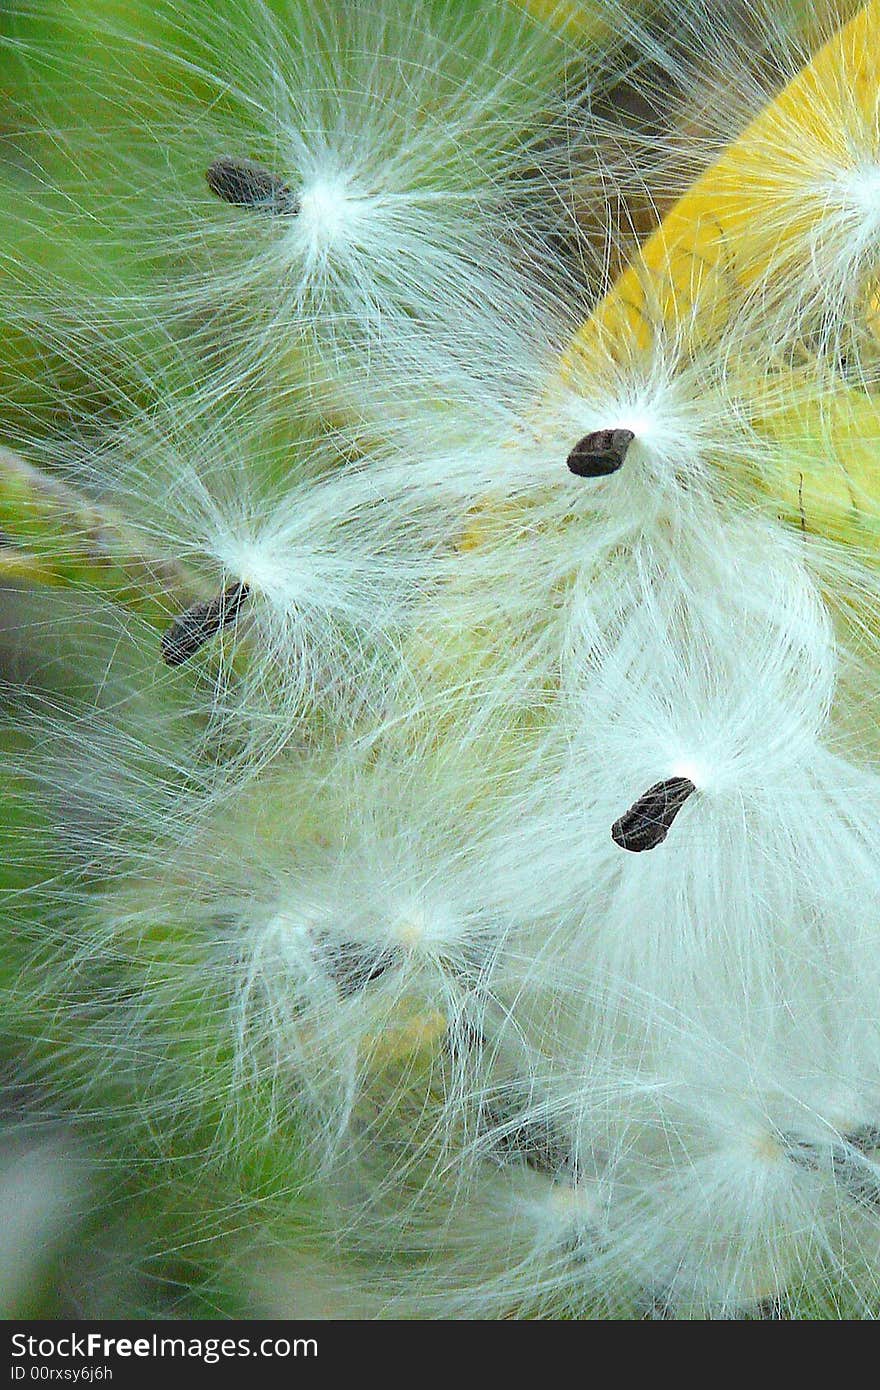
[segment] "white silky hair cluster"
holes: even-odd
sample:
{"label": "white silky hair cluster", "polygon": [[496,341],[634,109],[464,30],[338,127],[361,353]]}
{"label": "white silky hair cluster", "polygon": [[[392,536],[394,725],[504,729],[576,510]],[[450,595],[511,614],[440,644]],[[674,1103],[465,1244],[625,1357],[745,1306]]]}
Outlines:
{"label": "white silky hair cluster", "polygon": [[[797,354],[805,345],[839,365],[843,361],[850,379],[873,381],[877,373],[878,175],[880,164],[872,59],[863,66],[853,45],[822,80],[808,80],[801,96],[811,111],[807,121],[796,102],[778,104],[773,119],[743,152],[739,177],[749,188],[740,210],[749,220],[750,235],[721,258],[722,273],[751,284],[756,310],[777,350]],[[665,29],[635,20],[636,42],[646,61],[634,80],[650,122],[634,121],[609,141],[608,159],[622,179],[637,168],[646,188],[641,196],[665,208],[728,144],[732,130],[744,131],[776,95],[860,8],[846,0],[801,7],[783,3],[725,4],[723,16],[710,0],[696,0],[680,8],[676,23]],[[735,183],[719,189],[719,214],[740,197]],[[661,120],[669,140],[657,140],[655,121]]]}
{"label": "white silky hair cluster", "polygon": [[[680,150],[647,142],[632,113],[660,73],[681,141],[710,84],[729,98],[698,147],[707,164],[846,17],[842,5],[805,33],[780,1],[724,14],[697,0],[652,22],[651,6],[591,5],[314,4],[249,0],[234,10],[164,5],[102,22],[97,90],[131,142],[80,125],[33,207],[65,194],[85,221],[101,208],[103,254],[137,236],[138,327],[162,352],[140,363],[136,335],[120,347],[121,270],[73,294],[68,310],[97,317],[65,338],[56,282],[16,304],[16,324],[79,375],[101,378],[107,416],[33,414],[11,442],[125,525],[144,561],[180,566],[161,631],[96,599],[103,679],[91,710],[33,697],[8,724],[40,742],[17,773],[37,789],[55,859],[32,889],[40,914],[16,1001],[38,1040],[56,1029],[57,1089],[73,1113],[103,1114],[156,1160],[203,1146],[204,1176],[236,1215],[215,1220],[261,1314],[400,1317],[877,1316],[880,1243],[880,939],[877,567],[869,542],[872,500],[854,487],[855,542],[824,526],[804,481],[822,452],[845,472],[849,445],[871,460],[880,445],[876,384],[880,148],[841,72],[805,143],[799,122],[779,120],[754,207],[755,233],[731,321],[705,333],[699,306],[646,295],[640,332],[560,365],[578,326],[609,286],[627,238],[602,215],[602,248],[577,224],[583,188],[668,200]],[[242,1172],[284,1170],[273,1195]],[[48,73],[67,62],[59,42],[40,57]],[[602,100],[596,90],[619,58],[622,75]],[[749,34],[774,61],[749,65]]]}
{"label": "white silky hair cluster", "polygon": [[[35,97],[35,120],[64,122],[58,140],[76,148],[65,174],[78,215],[94,215],[109,266],[130,252],[148,271],[141,293],[212,361],[216,378],[233,391],[244,376],[267,377],[277,396],[305,377],[314,390],[356,377],[365,391],[372,355],[411,344],[479,351],[487,304],[522,297],[518,266],[543,261],[547,224],[543,147],[559,140],[589,91],[589,66],[557,26],[539,21],[519,4],[464,7],[446,0],[415,6],[396,0],[356,0],[356,4],[308,6],[257,0],[240,9],[226,4],[186,7],[164,0],[149,16],[112,10],[99,25],[64,5],[34,62],[58,74],[84,59],[90,63],[89,109],[45,110]],[[29,192],[41,216],[51,215],[57,192],[48,178]],[[116,134],[111,145],[99,133],[110,123]],[[114,203],[113,218],[92,211]]]}

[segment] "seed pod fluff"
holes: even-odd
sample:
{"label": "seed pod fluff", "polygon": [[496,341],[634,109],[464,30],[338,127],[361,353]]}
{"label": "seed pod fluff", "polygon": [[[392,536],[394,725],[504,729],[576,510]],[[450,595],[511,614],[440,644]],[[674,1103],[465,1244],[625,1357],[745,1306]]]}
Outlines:
{"label": "seed pod fluff", "polygon": [[880,254],[877,107],[880,0],[709,4],[702,0],[511,0],[111,4],[97,5],[18,6],[3,43],[0,112],[0,586],[0,899],[4,1133],[33,1127],[52,1189],[20,1262],[39,1310],[56,1316],[59,1253],[63,1155],[76,1152],[102,1233],[76,1303],[85,1314],[416,1319],[870,1319],[880,1316],[880,740],[878,297]]}

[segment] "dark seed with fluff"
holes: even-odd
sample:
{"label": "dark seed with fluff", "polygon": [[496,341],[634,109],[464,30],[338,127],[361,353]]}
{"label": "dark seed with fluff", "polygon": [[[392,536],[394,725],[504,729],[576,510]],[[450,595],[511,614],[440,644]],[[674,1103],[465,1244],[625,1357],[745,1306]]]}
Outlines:
{"label": "dark seed with fluff", "polygon": [[234,623],[249,592],[248,586],[240,582],[231,586],[215,599],[194,605],[178,616],[163,636],[161,642],[161,653],[166,664],[173,667],[183,664],[196,654],[206,642],[224,628]]}
{"label": "dark seed with fluff", "polygon": [[633,852],[641,852],[655,848],[665,839],[675,818],[687,799],[696,791],[695,784],[686,777],[671,777],[650,787],[613,825],[611,833],[613,841],[623,849]]}
{"label": "dark seed with fluff", "polygon": [[614,473],[622,466],[628,450],[635,437],[632,431],[625,429],[601,429],[586,435],[573,447],[567,459],[567,465],[570,471],[580,477],[599,477]]}
{"label": "dark seed with fluff", "polygon": [[248,159],[225,156],[215,160],[206,171],[206,179],[211,192],[224,201],[234,206],[245,207],[276,215],[294,215],[300,210],[296,195],[279,176],[257,163]]}
{"label": "dark seed with fluff", "polygon": [[368,984],[382,976],[386,971],[398,963],[399,956],[390,949],[372,949],[366,944],[344,941],[331,942],[326,935],[321,934],[315,942],[321,950],[323,963],[337,987],[342,998],[349,998],[365,989]]}

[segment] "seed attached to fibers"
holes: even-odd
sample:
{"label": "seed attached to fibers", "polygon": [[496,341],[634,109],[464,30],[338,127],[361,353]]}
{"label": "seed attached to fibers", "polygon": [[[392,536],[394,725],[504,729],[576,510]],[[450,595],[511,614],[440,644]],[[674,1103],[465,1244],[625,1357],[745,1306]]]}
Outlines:
{"label": "seed attached to fibers", "polygon": [[570,471],[580,477],[599,477],[614,473],[622,466],[628,449],[635,437],[632,431],[625,429],[601,429],[586,435],[574,446],[567,459],[567,465]]}
{"label": "seed attached to fibers", "polygon": [[234,206],[246,207],[276,215],[295,215],[299,210],[299,203],[295,194],[278,175],[249,159],[224,156],[215,160],[205,173],[209,188],[217,197]]}
{"label": "seed attached to fibers", "polygon": [[633,852],[641,852],[655,848],[665,839],[675,818],[687,799],[696,791],[695,783],[685,777],[671,777],[650,787],[613,825],[611,833],[613,841],[623,849]]}
{"label": "seed attached to fibers", "polygon": [[800,1166],[829,1176],[840,1191],[856,1202],[875,1211],[880,1210],[880,1186],[875,1165],[869,1158],[875,1147],[876,1130],[871,1126],[842,1135],[842,1141],[821,1146],[813,1141],[789,1135],[785,1137],[786,1153],[791,1160]]}
{"label": "seed attached to fibers", "polygon": [[332,943],[325,934],[321,934],[316,940],[324,953],[324,963],[342,998],[349,998],[365,989],[367,985],[381,976],[400,961],[398,955],[387,949],[372,949],[365,944],[343,941]]}
{"label": "seed attached to fibers", "polygon": [[215,599],[194,605],[178,616],[162,637],[161,650],[163,659],[168,666],[178,666],[190,659],[206,642],[224,628],[234,623],[249,592],[248,584],[238,582],[228,588]]}
{"label": "seed attached to fibers", "polygon": [[524,1120],[514,1129],[500,1134],[495,1141],[497,1155],[520,1160],[533,1170],[554,1178],[564,1175],[569,1176],[574,1172],[575,1166],[571,1153],[559,1136],[555,1134],[549,1124]]}
{"label": "seed attached to fibers", "polygon": [[880,1126],[868,1123],[848,1132],[845,1137],[847,1142],[863,1154],[869,1154],[880,1149]]}

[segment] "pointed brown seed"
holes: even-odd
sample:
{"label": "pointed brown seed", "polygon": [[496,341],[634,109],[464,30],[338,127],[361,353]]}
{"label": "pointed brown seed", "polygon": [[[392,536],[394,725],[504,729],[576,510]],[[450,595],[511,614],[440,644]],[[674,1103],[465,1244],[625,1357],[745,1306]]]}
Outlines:
{"label": "pointed brown seed", "polygon": [[512,1131],[505,1132],[497,1137],[496,1144],[498,1153],[523,1162],[530,1168],[551,1177],[571,1176],[575,1167],[570,1151],[547,1124],[534,1121],[523,1121]]}
{"label": "pointed brown seed", "polygon": [[625,429],[602,429],[586,435],[574,446],[567,459],[567,465],[570,471],[580,477],[599,477],[615,473],[623,463],[628,449],[635,437],[632,431]]}
{"label": "pointed brown seed", "polygon": [[876,1132],[872,1127],[868,1130],[859,1130],[843,1136],[843,1143],[833,1143],[829,1146],[819,1146],[815,1142],[785,1135],[787,1156],[797,1165],[830,1176],[839,1189],[854,1201],[874,1210],[880,1209],[880,1182],[866,1155],[873,1150],[864,1136],[876,1137]]}
{"label": "pointed brown seed", "polygon": [[501,1163],[508,1161],[519,1161],[536,1171],[557,1179],[576,1176],[576,1166],[571,1148],[548,1119],[517,1115],[515,1105],[501,1100],[486,1108],[486,1119],[493,1131],[490,1135],[495,1158]]}
{"label": "pointed brown seed", "polygon": [[371,982],[378,978],[398,962],[398,955],[390,949],[372,949],[366,945],[354,942],[331,942],[325,934],[320,934],[316,942],[326,954],[324,963],[342,998],[349,998],[361,991]]}
{"label": "pointed brown seed", "polygon": [[161,651],[163,659],[168,666],[177,666],[189,660],[208,640],[237,619],[241,607],[250,592],[247,584],[239,582],[231,586],[215,599],[194,605],[176,618],[161,640]]}
{"label": "pointed brown seed", "polygon": [[847,1133],[845,1137],[847,1142],[863,1154],[868,1154],[880,1149],[880,1126],[869,1123]]}
{"label": "pointed brown seed", "polygon": [[676,816],[686,801],[696,790],[695,784],[686,777],[671,777],[650,787],[613,825],[611,833],[613,841],[623,849],[633,852],[641,852],[655,848],[665,839]]}
{"label": "pointed brown seed", "polygon": [[770,1295],[751,1307],[741,1320],[791,1320],[786,1311],[786,1306],[783,1300],[778,1296]]}
{"label": "pointed brown seed", "polygon": [[215,160],[206,171],[206,177],[209,188],[217,197],[234,206],[246,207],[276,215],[294,215],[300,210],[296,195],[279,176],[255,162],[248,159],[225,156]]}

